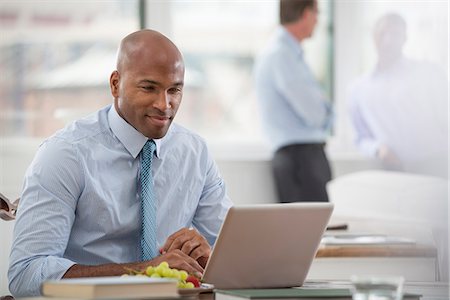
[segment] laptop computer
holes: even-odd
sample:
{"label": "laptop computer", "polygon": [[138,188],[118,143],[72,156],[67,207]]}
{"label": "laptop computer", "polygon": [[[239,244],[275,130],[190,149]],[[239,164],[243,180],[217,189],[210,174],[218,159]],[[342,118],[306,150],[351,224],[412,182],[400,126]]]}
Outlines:
{"label": "laptop computer", "polygon": [[281,204],[262,204],[242,206],[235,206],[229,209],[204,272],[202,281],[211,284],[220,289],[255,288],[271,288],[301,286],[305,279],[317,250],[333,209],[333,203],[283,203]]}

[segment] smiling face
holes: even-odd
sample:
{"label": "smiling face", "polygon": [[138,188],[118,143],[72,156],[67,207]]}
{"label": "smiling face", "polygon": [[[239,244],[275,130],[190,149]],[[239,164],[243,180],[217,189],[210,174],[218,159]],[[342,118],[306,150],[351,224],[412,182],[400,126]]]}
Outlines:
{"label": "smiling face", "polygon": [[143,30],[132,34],[124,39],[119,50],[117,70],[112,73],[110,79],[111,92],[114,98],[114,105],[119,115],[137,130],[149,138],[162,138],[167,132],[176,114],[182,99],[184,76],[184,63],[180,52],[172,42],[162,35],[154,31],[148,30]]}

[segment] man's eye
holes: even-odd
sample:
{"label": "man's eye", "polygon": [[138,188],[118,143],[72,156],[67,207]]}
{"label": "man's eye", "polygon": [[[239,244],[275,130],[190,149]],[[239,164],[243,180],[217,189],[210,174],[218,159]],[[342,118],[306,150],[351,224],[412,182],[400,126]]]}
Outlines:
{"label": "man's eye", "polygon": [[172,88],[168,91],[173,94],[180,93],[182,92],[182,88],[178,87],[179,88]]}
{"label": "man's eye", "polygon": [[141,88],[147,91],[154,91],[155,89],[155,87],[153,86],[142,86]]}

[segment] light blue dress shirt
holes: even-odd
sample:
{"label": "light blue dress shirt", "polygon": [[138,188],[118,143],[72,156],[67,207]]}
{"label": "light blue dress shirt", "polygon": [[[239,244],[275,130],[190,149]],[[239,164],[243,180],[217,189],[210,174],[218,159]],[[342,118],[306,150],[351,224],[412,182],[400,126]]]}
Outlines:
{"label": "light blue dress shirt", "polygon": [[293,144],[316,143],[323,143],[329,134],[329,130],[332,123],[332,108],[330,104],[308,66],[304,60],[303,51],[299,43],[284,27],[280,27],[258,57],[255,66],[255,85],[257,97],[260,104],[263,128],[275,151],[284,146]]}
{"label": "light blue dress shirt", "polygon": [[[94,114],[73,123],[44,142],[39,149],[25,176],[24,187],[16,221],[8,274],[10,290],[14,296],[39,296],[42,282],[49,279],[60,279],[74,263],[89,265],[140,261],[141,207],[138,186],[139,181],[140,153],[147,139],[119,116],[113,106],[108,106]],[[156,155],[152,166],[155,193],[157,200],[157,239],[158,247],[162,246],[169,235],[184,227],[194,227],[213,245],[228,208],[233,205],[227,196],[224,183],[203,139],[177,124],[172,124],[166,136],[156,141]]]}

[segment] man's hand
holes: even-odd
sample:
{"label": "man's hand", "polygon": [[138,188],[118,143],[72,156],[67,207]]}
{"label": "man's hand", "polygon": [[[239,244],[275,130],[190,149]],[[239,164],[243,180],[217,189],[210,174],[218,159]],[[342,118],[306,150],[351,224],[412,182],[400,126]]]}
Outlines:
{"label": "man's hand", "polygon": [[377,153],[377,157],[384,163],[388,166],[393,168],[396,169],[401,169],[401,162],[399,158],[397,156],[389,147],[385,145],[381,145],[378,150]]}
{"label": "man's hand", "polygon": [[161,253],[163,254],[171,252],[173,250],[179,250],[185,254],[189,256],[195,260],[204,268],[209,257],[211,252],[211,249],[207,241],[197,230],[190,228],[183,228],[169,236],[166,242],[161,249]]}
{"label": "man's hand", "polygon": [[170,268],[175,268],[179,270],[184,270],[190,274],[192,274],[201,279],[203,272],[203,268],[196,260],[184,253],[178,249],[174,249],[159,256],[151,260],[151,265],[156,266],[160,264],[161,262],[165,261],[169,264]]}

